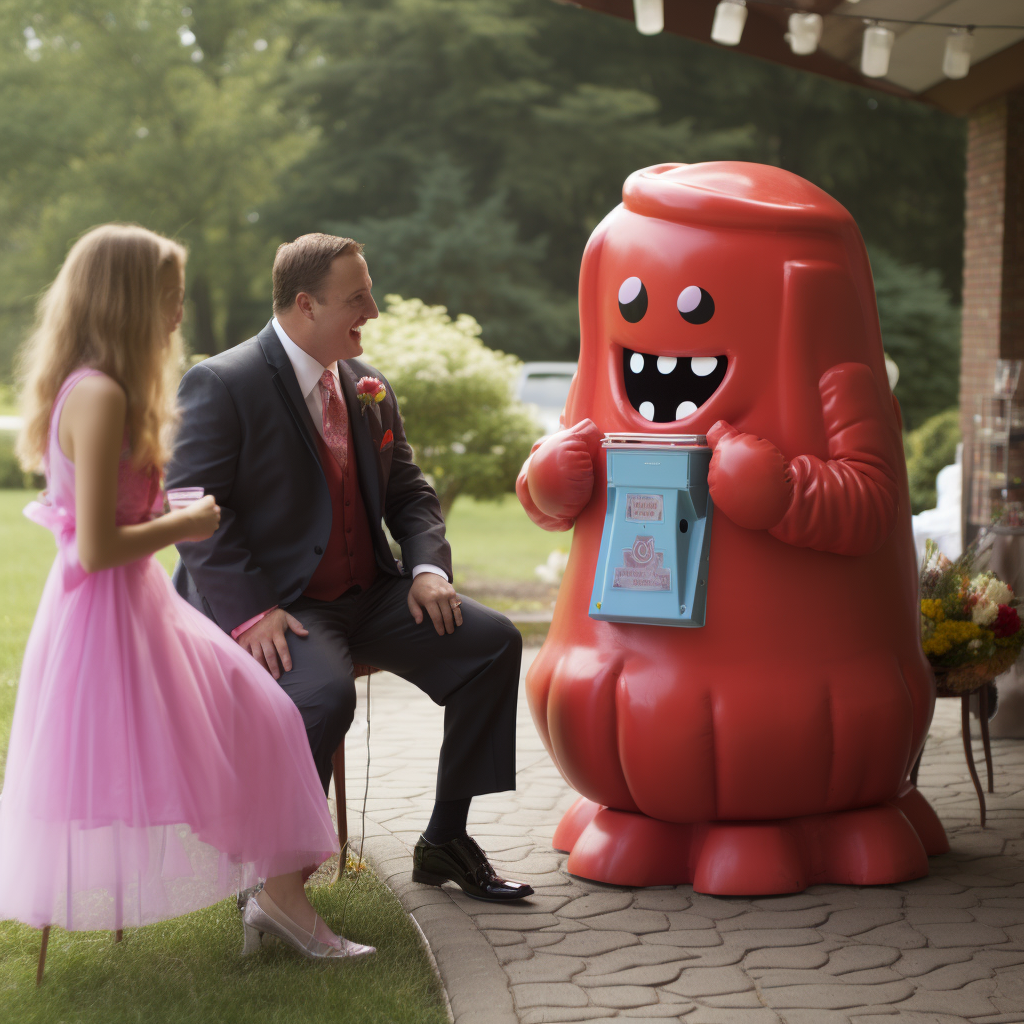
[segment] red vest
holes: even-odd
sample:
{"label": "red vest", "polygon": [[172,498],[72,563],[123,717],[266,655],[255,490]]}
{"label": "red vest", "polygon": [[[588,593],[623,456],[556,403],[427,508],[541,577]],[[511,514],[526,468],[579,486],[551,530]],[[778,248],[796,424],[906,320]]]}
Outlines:
{"label": "red vest", "polygon": [[328,484],[332,506],[332,527],[326,549],[304,592],[305,596],[324,601],[334,600],[356,584],[367,590],[376,578],[377,568],[369,524],[359,485],[354,454],[350,447],[345,474],[318,432],[315,438],[322,467]]}

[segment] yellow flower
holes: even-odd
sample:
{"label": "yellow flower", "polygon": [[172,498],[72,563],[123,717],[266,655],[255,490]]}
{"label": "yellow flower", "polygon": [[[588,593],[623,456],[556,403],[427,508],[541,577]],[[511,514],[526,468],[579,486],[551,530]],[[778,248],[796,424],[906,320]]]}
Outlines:
{"label": "yellow flower", "polygon": [[962,644],[966,644],[975,639],[991,639],[991,631],[984,629],[972,621],[945,620],[938,623],[932,636],[923,642],[922,646],[926,655],[933,655],[940,656],[946,654],[953,648]]}
{"label": "yellow flower", "polygon": [[945,618],[945,614],[943,610],[942,601],[938,599],[921,599],[921,615],[936,622],[942,622]]}

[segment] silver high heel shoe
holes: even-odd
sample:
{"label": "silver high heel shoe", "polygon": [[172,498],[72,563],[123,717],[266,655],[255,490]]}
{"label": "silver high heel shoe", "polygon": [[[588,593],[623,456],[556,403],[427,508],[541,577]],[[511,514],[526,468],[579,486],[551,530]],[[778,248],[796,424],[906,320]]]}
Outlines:
{"label": "silver high heel shoe", "polygon": [[376,952],[375,947],[358,944],[339,936],[340,948],[317,939],[314,934],[303,929],[286,915],[263,890],[259,894],[260,899],[268,903],[278,917],[272,917],[257,901],[256,896],[250,897],[243,913],[244,943],[242,955],[250,954],[261,947],[264,934],[273,934],[308,958],[319,959],[353,959],[367,956]]}

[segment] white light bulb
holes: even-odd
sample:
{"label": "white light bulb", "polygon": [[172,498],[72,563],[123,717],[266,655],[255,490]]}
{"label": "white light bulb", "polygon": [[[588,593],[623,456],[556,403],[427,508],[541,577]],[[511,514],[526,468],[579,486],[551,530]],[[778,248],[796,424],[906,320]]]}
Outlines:
{"label": "white light bulb", "polygon": [[664,13],[663,0],[633,0],[634,6],[635,23],[638,32],[645,35],[654,35],[662,32],[664,25]]}
{"label": "white light bulb", "polygon": [[861,60],[861,73],[867,77],[880,78],[888,74],[890,57],[895,38],[894,31],[878,25],[869,25],[864,31]]}
{"label": "white light bulb", "polygon": [[974,39],[969,29],[963,28],[954,28],[947,38],[944,55],[942,69],[947,78],[954,79],[960,79],[966,77],[969,72]]}
{"label": "white light bulb", "polygon": [[821,38],[823,27],[823,20],[820,15],[812,13],[794,13],[789,15],[788,24],[789,32],[784,36],[793,53],[799,55],[805,55],[813,53],[817,48]]}
{"label": "white light bulb", "polygon": [[740,42],[747,15],[745,0],[720,0],[716,8],[711,33],[711,39],[717,43],[728,46],[734,46]]}

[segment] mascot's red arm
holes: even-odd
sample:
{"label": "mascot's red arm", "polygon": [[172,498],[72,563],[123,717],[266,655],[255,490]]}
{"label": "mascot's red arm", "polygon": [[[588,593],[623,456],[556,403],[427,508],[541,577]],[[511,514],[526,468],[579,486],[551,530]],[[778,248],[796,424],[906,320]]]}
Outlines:
{"label": "mascot's red arm", "polygon": [[594,464],[599,455],[602,436],[592,420],[584,419],[579,423],[535,444],[517,479],[516,493],[527,514],[536,524],[549,531],[564,531],[570,529],[591,498],[594,482]]}
{"label": "mascot's red arm", "polygon": [[772,443],[737,431],[722,420],[715,424],[707,436],[715,450],[709,473],[710,491],[716,506],[739,525],[749,529],[764,529],[786,544],[850,556],[862,556],[878,550],[894,528],[898,512],[899,496],[893,434],[888,428],[890,417],[870,369],[861,363],[842,363],[825,372],[819,383],[829,456],[828,462],[806,454],[787,462]]}

